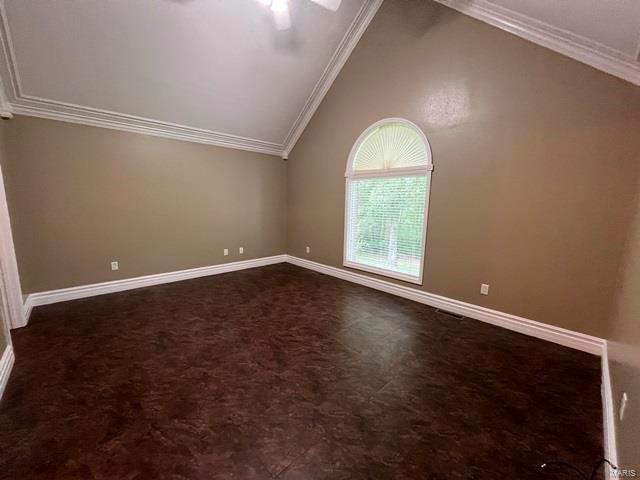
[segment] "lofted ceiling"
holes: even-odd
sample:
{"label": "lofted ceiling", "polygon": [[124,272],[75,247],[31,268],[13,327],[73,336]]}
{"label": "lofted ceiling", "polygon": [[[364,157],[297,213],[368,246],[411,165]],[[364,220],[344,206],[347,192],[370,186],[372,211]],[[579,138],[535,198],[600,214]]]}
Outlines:
{"label": "lofted ceiling", "polygon": [[640,1],[636,0],[434,0],[468,15],[621,78],[640,86]]}
{"label": "lofted ceiling", "polygon": [[[309,0],[289,0],[292,27],[286,31],[276,28],[271,10],[258,0],[0,0],[2,48],[0,52],[0,115],[17,113],[287,156],[383,0],[343,0],[335,13]],[[464,13],[634,83],[640,84],[640,0],[435,0]]]}
{"label": "lofted ceiling", "polygon": [[382,1],[362,0],[344,0],[335,13],[309,0],[290,0],[291,29],[278,30],[271,8],[256,0],[3,0],[3,38],[7,55],[3,75],[6,94],[14,112],[142,131],[280,155],[310,108],[327,78],[348,54],[362,32],[357,28],[371,18]]}

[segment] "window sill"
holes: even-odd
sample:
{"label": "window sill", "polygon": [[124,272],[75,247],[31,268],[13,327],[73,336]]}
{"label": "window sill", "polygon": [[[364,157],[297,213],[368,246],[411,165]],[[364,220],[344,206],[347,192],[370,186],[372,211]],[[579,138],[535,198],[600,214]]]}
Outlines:
{"label": "window sill", "polygon": [[385,277],[391,278],[418,285],[422,285],[422,272],[420,277],[416,277],[388,270],[375,268],[367,265],[346,261],[343,261],[343,266],[353,269],[367,272],[372,273]]}

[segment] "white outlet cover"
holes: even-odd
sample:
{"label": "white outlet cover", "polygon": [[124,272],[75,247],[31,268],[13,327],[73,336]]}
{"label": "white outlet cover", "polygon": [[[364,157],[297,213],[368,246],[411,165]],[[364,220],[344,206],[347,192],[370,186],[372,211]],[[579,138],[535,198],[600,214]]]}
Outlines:
{"label": "white outlet cover", "polygon": [[628,401],[628,396],[626,392],[625,391],[622,395],[620,403],[619,412],[619,417],[620,421],[623,421]]}
{"label": "white outlet cover", "polygon": [[112,271],[116,271],[119,270],[119,263],[117,261],[113,261],[112,263],[111,261],[111,269]]}
{"label": "white outlet cover", "polygon": [[490,285],[486,284],[481,284],[481,286],[480,293],[483,295],[488,295],[489,293]]}
{"label": "white outlet cover", "polygon": [[223,255],[226,256],[230,255],[229,254],[229,250],[225,248],[223,251]]}
{"label": "white outlet cover", "polygon": [[310,253],[310,248],[308,245],[306,248],[306,253]]}
{"label": "white outlet cover", "polygon": [[244,253],[244,249],[243,247],[239,247],[239,253],[242,254]]}

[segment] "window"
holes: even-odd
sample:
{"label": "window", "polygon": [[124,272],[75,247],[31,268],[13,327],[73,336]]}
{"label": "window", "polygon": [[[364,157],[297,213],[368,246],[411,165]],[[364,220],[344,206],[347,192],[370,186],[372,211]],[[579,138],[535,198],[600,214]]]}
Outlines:
{"label": "window", "polygon": [[401,119],[389,119],[378,122],[367,129],[356,142],[350,154],[346,174],[346,207],[344,265],[350,267],[420,284],[422,280],[423,263],[431,174],[433,169],[430,146],[422,131],[411,122]]}

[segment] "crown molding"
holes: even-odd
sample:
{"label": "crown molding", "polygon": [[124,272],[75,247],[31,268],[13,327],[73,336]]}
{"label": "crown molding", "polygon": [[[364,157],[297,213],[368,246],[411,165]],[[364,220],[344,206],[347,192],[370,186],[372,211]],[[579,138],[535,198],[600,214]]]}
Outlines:
{"label": "crown molding", "polygon": [[282,154],[283,145],[223,133],[155,120],[104,110],[29,96],[23,95],[10,101],[12,113],[92,126],[125,131],[229,148],[278,156]]}
{"label": "crown molding", "polygon": [[280,144],[167,122],[42,98],[26,94],[22,87],[4,4],[4,0],[0,0],[0,38],[3,56],[2,75],[8,82],[3,86],[0,82],[0,117],[10,118],[13,114],[17,114],[156,136],[274,155],[286,158],[305,128],[377,11],[384,0],[366,0],[342,39],[289,132],[284,143]]}
{"label": "crown molding", "polygon": [[[0,74],[0,117],[4,119],[13,118],[11,105],[9,99],[2,76]],[[8,58],[8,51],[5,45],[6,45],[5,35],[8,28],[6,21],[4,0],[0,0],[0,47],[2,54],[2,58],[4,59]],[[7,63],[7,69],[9,66],[9,61],[1,63]]]}
{"label": "crown molding", "polygon": [[283,148],[281,144],[254,139],[203,129],[126,114],[31,96],[25,93],[22,86],[6,13],[4,0],[0,0],[0,38],[2,54],[0,85],[0,117],[9,118],[14,114],[18,114],[92,126],[119,130],[217,146],[278,156],[282,156]]}
{"label": "crown molding", "polygon": [[359,11],[328,63],[324,71],[285,139],[284,144],[283,158],[287,158],[297,142],[332,85],[353,51],[383,2],[383,0],[366,0]]}
{"label": "crown molding", "polygon": [[4,65],[2,65],[4,75],[8,77],[10,81],[6,89],[0,77],[0,117],[11,118],[12,114],[17,114],[124,131],[242,150],[277,156],[282,156],[283,145],[219,132],[166,122],[110,111],[36,97],[24,94],[22,89],[6,20],[4,9],[0,9],[3,18],[0,24]]}
{"label": "crown molding", "polygon": [[0,117],[11,118],[13,114],[18,114],[98,127],[113,129],[199,143],[278,156],[282,155],[283,145],[219,132],[166,122],[100,109],[31,96],[24,93],[21,82],[4,6],[4,0],[0,0],[0,39],[2,51],[2,75],[0,79]]}
{"label": "crown molding", "polygon": [[[0,38],[3,56],[2,72],[5,82],[0,77],[0,118],[11,118],[13,113],[93,126],[120,130],[279,156],[287,158],[383,2],[383,0],[366,0],[338,46],[282,144],[248,138],[177,124],[26,95],[22,89],[4,6],[4,0],[0,0]],[[564,30],[483,0],[434,0],[442,4],[475,18],[640,86],[640,41],[635,58]]]}
{"label": "crown molding", "polygon": [[639,86],[640,84],[640,43],[635,57],[613,49],[568,31],[494,4],[486,0],[434,0],[437,2],[467,15],[576,60]]}

